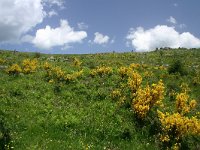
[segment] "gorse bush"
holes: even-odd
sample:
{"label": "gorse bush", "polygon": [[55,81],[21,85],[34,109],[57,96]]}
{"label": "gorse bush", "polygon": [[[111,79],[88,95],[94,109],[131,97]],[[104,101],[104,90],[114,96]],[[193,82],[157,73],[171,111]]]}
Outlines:
{"label": "gorse bush", "polygon": [[52,83],[55,81],[62,82],[62,81],[66,82],[73,81],[78,78],[82,76],[83,72],[83,70],[77,71],[70,74],[65,72],[65,71],[60,68],[62,67],[52,67],[49,63],[45,62],[44,67],[44,68],[47,72],[47,77],[49,82]]}
{"label": "gorse bush", "polygon": [[158,84],[152,84],[151,88],[148,84],[144,89],[139,88],[136,93],[136,97],[133,99],[132,103],[132,107],[138,118],[143,119],[145,118],[152,107],[156,105],[161,105],[164,97],[164,85],[161,80],[160,82],[159,80]]}
{"label": "gorse bush", "polygon": [[38,61],[35,59],[31,60],[29,59],[25,59],[22,61],[22,65],[21,66],[17,64],[14,64],[10,66],[10,67],[6,69],[6,72],[9,74],[16,74],[14,75],[22,73],[27,74],[35,72],[37,67],[38,67]]}
{"label": "gorse bush", "polygon": [[197,105],[197,104],[196,100],[193,100],[189,101],[189,95],[187,95],[188,88],[187,88],[184,86],[182,86],[182,92],[184,93],[178,93],[176,97],[176,110],[174,113],[170,113],[168,112],[164,113],[158,110],[158,116],[161,123],[162,129],[162,133],[160,137],[160,139],[163,143],[167,144],[168,147],[177,148],[177,149],[181,148],[182,144],[183,138],[186,138],[188,136],[199,136],[200,134],[200,120],[196,117],[198,116],[188,115],[192,110],[194,110]]}
{"label": "gorse bush", "polygon": [[140,74],[136,72],[131,72],[133,73],[129,74],[128,82],[129,88],[130,86],[133,96],[135,94],[137,90],[140,86],[142,82],[142,78]]}
{"label": "gorse bush", "polygon": [[162,135],[160,136],[160,140],[163,142],[168,143],[172,143],[172,144],[168,146],[173,146],[178,143],[179,143],[179,146],[181,146],[181,142],[183,138],[188,136],[191,135],[195,135],[199,136],[200,134],[200,121],[196,117],[192,117],[190,118],[186,116],[184,116],[178,113],[172,113],[174,114],[167,113],[163,113],[160,111],[158,111],[159,120],[160,120],[162,128]]}
{"label": "gorse bush", "polygon": [[14,64],[12,65],[8,68],[6,70],[7,73],[12,75],[16,75],[21,73],[22,72],[22,68],[17,64]]}
{"label": "gorse bush", "polygon": [[189,95],[188,97],[187,93],[179,93],[176,97],[176,109],[178,113],[183,115],[189,113],[190,111],[191,110],[195,108],[197,104],[196,100],[193,100],[189,101]]}
{"label": "gorse bush", "polygon": [[37,67],[37,63],[38,63],[37,59],[29,60],[31,59],[27,59],[23,60],[22,64],[23,72],[27,74],[35,72]]}
{"label": "gorse bush", "polygon": [[113,71],[111,67],[101,66],[103,67],[98,66],[96,69],[92,69],[90,73],[92,76],[98,75],[102,76],[107,74],[108,75],[112,74]]}

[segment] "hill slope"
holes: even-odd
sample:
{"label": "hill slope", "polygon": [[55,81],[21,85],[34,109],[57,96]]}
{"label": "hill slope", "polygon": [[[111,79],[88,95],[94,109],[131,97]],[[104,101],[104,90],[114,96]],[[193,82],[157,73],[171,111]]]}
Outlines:
{"label": "hill slope", "polygon": [[[200,149],[199,130],[193,134],[193,128],[188,127],[188,132],[179,131],[178,126],[175,126],[176,132],[173,137],[169,137],[170,141],[162,142],[161,135],[169,134],[167,130],[162,129],[164,124],[157,113],[157,109],[163,113],[168,112],[173,115],[177,113],[184,122],[186,117],[190,119],[196,115],[196,127],[200,128],[199,118],[200,102],[200,50],[174,50],[158,51],[146,53],[118,53],[83,55],[48,55],[36,53],[26,53],[5,51],[1,50],[0,55],[0,138],[0,149],[72,149],[160,149],[168,147],[174,147],[181,143],[180,147],[190,149]],[[184,106],[177,106],[177,95],[183,93],[187,94],[185,103],[181,101]],[[191,107],[193,98],[197,102],[197,106]],[[152,98],[156,94],[152,90],[157,90],[157,98]],[[181,112],[186,108],[190,109],[186,113]],[[148,84],[149,86],[149,99],[143,100],[148,96]],[[162,102],[162,106],[157,104],[157,102]],[[145,105],[149,110],[143,109]],[[146,96],[142,95],[145,90]],[[137,103],[140,107],[137,109]],[[163,83],[159,85],[159,81]],[[179,139],[174,138],[179,136]]]}

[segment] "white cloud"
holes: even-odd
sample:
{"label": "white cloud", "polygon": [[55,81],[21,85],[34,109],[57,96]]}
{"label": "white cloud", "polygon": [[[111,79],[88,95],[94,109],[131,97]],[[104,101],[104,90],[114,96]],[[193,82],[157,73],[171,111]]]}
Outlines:
{"label": "white cloud", "polygon": [[50,18],[53,16],[57,16],[59,14],[54,10],[52,10],[48,12],[49,19]]}
{"label": "white cloud", "polygon": [[61,20],[60,23],[60,27],[54,28],[49,27],[51,26],[46,26],[46,28],[37,30],[36,35],[32,42],[37,47],[43,49],[49,49],[55,46],[65,46],[65,48],[67,44],[73,43],[80,42],[85,38],[87,37],[87,33],[84,31],[74,31],[74,29],[73,28],[69,26],[68,22],[65,20]]}
{"label": "white cloud", "polygon": [[77,24],[79,29],[81,30],[85,30],[88,29],[88,25],[83,22],[81,22]]}
{"label": "white cloud", "polygon": [[99,45],[103,44],[107,44],[108,43],[110,38],[109,37],[109,36],[101,34],[102,33],[97,32],[93,34],[96,36],[95,37],[93,41],[95,44],[101,44]]}
{"label": "white cloud", "polygon": [[42,0],[44,4],[49,6],[52,7],[54,5],[56,5],[62,8],[64,7],[64,0]]}
{"label": "white cloud", "polygon": [[33,28],[38,24],[41,23],[46,15],[45,11],[43,10],[43,6],[41,2],[41,0],[1,0],[0,3],[0,42],[14,42],[18,41],[22,34],[23,34],[29,31]]}
{"label": "white cloud", "polygon": [[180,28],[182,29],[188,27],[184,24],[180,24],[179,27]]}
{"label": "white cloud", "polygon": [[166,20],[169,22],[173,24],[176,24],[177,22],[175,18],[171,16]]}
{"label": "white cloud", "polygon": [[153,28],[146,30],[145,31],[142,27],[138,27],[136,30],[132,29],[131,28],[126,38],[136,50],[137,51],[151,51],[157,49],[155,48],[167,47],[176,48],[180,47],[191,48],[199,48],[200,46],[200,40],[190,33],[189,32],[179,33],[173,28],[175,27],[169,27],[165,25],[158,25]]}

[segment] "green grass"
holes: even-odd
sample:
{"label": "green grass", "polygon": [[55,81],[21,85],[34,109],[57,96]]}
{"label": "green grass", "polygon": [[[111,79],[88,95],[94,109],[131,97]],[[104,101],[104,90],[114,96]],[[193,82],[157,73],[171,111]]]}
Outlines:
{"label": "green grass", "polygon": [[[10,51],[0,51],[0,59],[6,60],[0,66],[0,149],[6,149],[4,145],[8,144],[16,150],[28,149],[32,150],[57,149],[73,149],[102,149],[123,150],[132,149],[137,150],[150,149],[162,149],[157,133],[151,134],[151,126],[147,124],[140,126],[130,107],[125,105],[119,106],[117,101],[113,100],[110,95],[113,89],[120,88],[121,83],[125,85],[126,81],[121,81],[117,69],[122,66],[128,66],[132,63],[146,64],[149,66],[145,69],[138,69],[138,72],[143,75],[145,71],[152,71],[153,76],[149,77],[143,77],[143,87],[148,83],[156,83],[161,77],[165,85],[165,98],[166,110],[172,111],[175,101],[167,95],[172,89],[179,93],[181,83],[187,83],[190,89],[190,97],[194,98],[198,102],[197,111],[200,111],[200,84],[194,83],[194,79],[197,78],[199,83],[200,74],[200,49],[195,50],[174,50],[158,51],[146,53],[119,53],[76,55],[53,55],[29,53],[14,53]],[[59,66],[68,73],[82,69],[84,72],[82,76],[74,81],[67,83],[63,82],[49,83],[46,77],[46,72],[41,65],[46,61],[55,66]],[[31,74],[9,75],[5,72],[5,68],[15,63],[21,64],[22,60],[28,58],[32,59],[36,57],[40,65],[36,72]],[[163,65],[167,67],[177,60],[181,61],[187,74],[182,75],[178,73],[173,74],[169,74],[167,70],[162,70],[154,68]],[[110,75],[90,77],[89,71],[99,65],[105,65],[113,68],[113,73]],[[192,149],[200,148],[199,141],[199,136],[196,140],[188,138],[188,143],[187,148]],[[82,63],[80,68],[72,66],[74,57],[78,58]],[[124,90],[125,95],[131,95],[130,91],[127,86]],[[52,56],[56,60],[51,60]],[[132,99],[128,96],[127,99]]]}

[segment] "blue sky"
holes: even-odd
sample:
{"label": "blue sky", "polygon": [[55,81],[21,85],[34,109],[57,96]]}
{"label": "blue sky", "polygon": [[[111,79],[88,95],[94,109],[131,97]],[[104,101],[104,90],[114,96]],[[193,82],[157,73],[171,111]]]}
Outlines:
{"label": "blue sky", "polygon": [[24,51],[34,51],[48,53],[86,53],[109,52],[115,51],[118,52],[122,52],[134,50],[137,51],[151,51],[158,47],[167,47],[178,48],[176,47],[196,48],[200,48],[200,31],[199,33],[200,22],[199,18],[200,14],[200,1],[198,0],[0,0],[0,49],[6,49]]}

